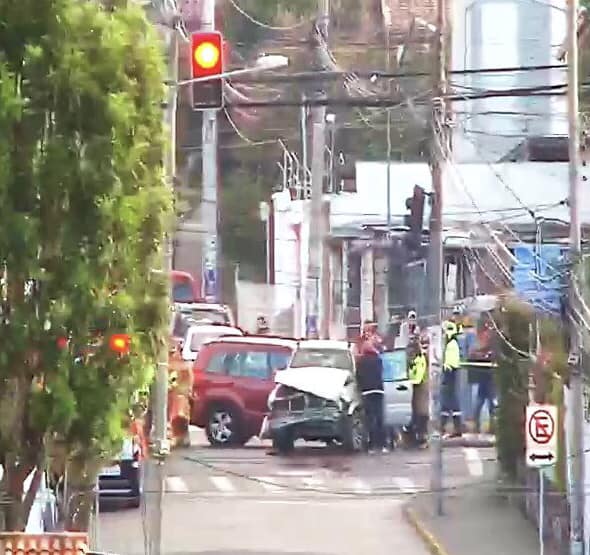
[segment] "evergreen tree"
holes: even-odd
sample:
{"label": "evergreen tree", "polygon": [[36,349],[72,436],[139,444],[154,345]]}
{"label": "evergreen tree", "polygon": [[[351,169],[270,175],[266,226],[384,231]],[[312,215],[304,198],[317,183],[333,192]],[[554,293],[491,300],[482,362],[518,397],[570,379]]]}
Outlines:
{"label": "evergreen tree", "polygon": [[[2,320],[0,324],[0,462],[5,470],[0,489],[8,493],[10,504],[2,504],[6,529],[23,529],[36,488],[22,501],[24,479],[33,471],[37,481],[49,458],[67,460],[70,477],[68,507],[70,530],[87,528],[90,500],[99,467],[119,450],[134,393],[148,384],[167,318],[166,286],[161,269],[163,238],[171,210],[171,199],[163,179],[162,160],[164,144],[161,105],[163,98],[163,64],[158,40],[140,8],[124,5],[102,7],[99,3],[70,0],[3,0],[0,4],[0,270],[2,274]],[[108,335],[122,332],[131,336],[130,355],[117,356],[108,349]]]}

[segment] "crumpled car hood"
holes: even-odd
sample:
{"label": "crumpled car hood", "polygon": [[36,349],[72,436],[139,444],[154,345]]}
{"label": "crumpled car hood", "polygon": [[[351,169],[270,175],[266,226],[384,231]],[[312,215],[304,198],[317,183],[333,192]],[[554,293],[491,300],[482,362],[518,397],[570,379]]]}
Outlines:
{"label": "crumpled car hood", "polygon": [[345,384],[351,375],[350,371],[336,368],[318,367],[304,367],[300,368],[289,368],[279,371],[274,378],[276,383],[282,385],[329,400],[336,402],[345,394]]}

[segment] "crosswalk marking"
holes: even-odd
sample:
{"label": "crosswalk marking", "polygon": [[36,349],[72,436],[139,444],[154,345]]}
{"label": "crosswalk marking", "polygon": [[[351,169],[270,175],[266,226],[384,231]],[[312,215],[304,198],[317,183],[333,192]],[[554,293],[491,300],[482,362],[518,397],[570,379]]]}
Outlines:
{"label": "crosswalk marking", "polygon": [[469,448],[465,447],[463,450],[469,472],[473,477],[479,477],[483,475],[483,464],[476,448]]}
{"label": "crosswalk marking", "polygon": [[367,494],[371,493],[371,489],[363,480],[359,479],[354,479],[351,484],[351,488],[355,493],[362,494]]}
{"label": "crosswalk marking", "polygon": [[393,477],[393,481],[396,487],[404,493],[413,493],[416,491],[416,487],[413,481],[406,477]]}
{"label": "crosswalk marking", "polygon": [[243,495],[269,494],[286,496],[304,493],[343,494],[354,494],[366,496],[373,494],[390,492],[391,493],[400,492],[406,494],[416,493],[420,488],[410,477],[402,476],[389,477],[375,482],[366,478],[357,476],[317,475],[283,477],[271,474],[240,478],[235,476],[215,475],[209,475],[203,476],[199,483],[191,483],[190,489],[184,479],[178,476],[170,476],[166,478],[166,490],[170,492],[183,493],[194,492],[198,494],[215,493],[229,495]]}
{"label": "crosswalk marking", "polygon": [[223,492],[228,493],[234,492],[235,490],[234,486],[230,479],[224,476],[210,476],[209,479],[217,489]]}
{"label": "crosswalk marking", "polygon": [[270,493],[280,493],[286,489],[279,484],[278,484],[274,478],[266,476],[256,477],[254,478],[264,489]]}
{"label": "crosswalk marking", "polygon": [[323,480],[318,477],[309,476],[301,478],[303,483],[306,488],[315,489],[321,489],[323,482]]}
{"label": "crosswalk marking", "polygon": [[170,492],[179,493],[188,493],[188,487],[184,479],[178,476],[168,476],[165,480],[166,490]]}

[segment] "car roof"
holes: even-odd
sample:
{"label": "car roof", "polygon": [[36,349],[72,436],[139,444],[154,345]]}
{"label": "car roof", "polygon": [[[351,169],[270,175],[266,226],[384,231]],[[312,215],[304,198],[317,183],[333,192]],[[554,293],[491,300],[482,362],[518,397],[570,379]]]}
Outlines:
{"label": "car roof", "polygon": [[199,303],[201,302],[193,303],[180,303],[176,303],[176,304],[180,311],[185,310],[227,310],[228,307],[226,305],[214,303]]}
{"label": "car roof", "polygon": [[351,347],[349,342],[345,341],[335,340],[304,340],[298,343],[298,349],[303,350],[329,349],[336,350],[341,350],[350,351]]}
{"label": "car roof", "polygon": [[221,337],[218,339],[207,343],[209,346],[214,343],[250,344],[255,345],[263,345],[295,348],[297,344],[295,340],[275,337],[255,336],[229,336]]}
{"label": "car roof", "polygon": [[205,333],[219,332],[222,333],[231,334],[235,333],[236,336],[243,336],[243,331],[238,328],[229,325],[209,324],[198,324],[194,325],[191,325],[187,333],[194,333],[195,331]]}

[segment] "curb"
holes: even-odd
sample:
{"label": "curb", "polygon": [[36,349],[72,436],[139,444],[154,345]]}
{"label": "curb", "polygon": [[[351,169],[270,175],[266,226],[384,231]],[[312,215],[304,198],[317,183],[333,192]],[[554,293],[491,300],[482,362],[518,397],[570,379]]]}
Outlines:
{"label": "curb", "polygon": [[433,555],[449,555],[445,548],[443,547],[433,535],[425,526],[421,521],[416,512],[406,503],[402,509],[402,514],[407,523],[412,526],[412,527],[418,534],[428,550]]}

